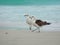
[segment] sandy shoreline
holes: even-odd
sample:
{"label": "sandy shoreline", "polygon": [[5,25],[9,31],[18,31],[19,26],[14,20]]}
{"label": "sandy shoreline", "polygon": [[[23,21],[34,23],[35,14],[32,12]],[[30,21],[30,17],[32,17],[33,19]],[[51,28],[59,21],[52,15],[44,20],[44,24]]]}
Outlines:
{"label": "sandy shoreline", "polygon": [[60,45],[60,32],[41,32],[39,33],[35,32],[31,32],[27,30],[0,30],[0,45]]}

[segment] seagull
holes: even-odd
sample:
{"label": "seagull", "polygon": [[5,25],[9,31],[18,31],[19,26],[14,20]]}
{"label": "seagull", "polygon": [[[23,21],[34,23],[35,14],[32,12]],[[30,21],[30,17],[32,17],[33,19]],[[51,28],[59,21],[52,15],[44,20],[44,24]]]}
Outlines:
{"label": "seagull", "polygon": [[29,26],[30,31],[31,30],[32,24],[32,17],[28,15],[24,15],[26,19],[26,22]]}
{"label": "seagull", "polygon": [[[29,26],[29,28],[33,33],[35,30],[39,30],[37,31],[40,32],[40,27],[44,26],[45,25],[50,25],[51,23],[46,22],[48,21],[43,21],[39,19],[37,19],[33,16],[31,16],[27,14],[23,16],[26,18],[26,22]],[[36,27],[37,29],[32,30],[32,28],[31,30],[32,26]]]}

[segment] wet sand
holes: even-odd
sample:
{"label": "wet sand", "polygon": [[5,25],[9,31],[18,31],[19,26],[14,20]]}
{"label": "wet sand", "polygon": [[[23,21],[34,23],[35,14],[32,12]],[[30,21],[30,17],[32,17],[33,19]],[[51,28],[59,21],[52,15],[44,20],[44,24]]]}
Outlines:
{"label": "wet sand", "polygon": [[39,32],[41,33],[35,32],[31,32],[27,30],[0,30],[0,45],[60,45],[60,32],[57,31],[53,32]]}

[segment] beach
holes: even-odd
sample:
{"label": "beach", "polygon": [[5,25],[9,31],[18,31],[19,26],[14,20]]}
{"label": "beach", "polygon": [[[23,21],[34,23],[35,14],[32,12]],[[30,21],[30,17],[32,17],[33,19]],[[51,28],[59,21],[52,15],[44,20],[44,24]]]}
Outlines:
{"label": "beach", "polygon": [[0,30],[0,45],[60,45],[60,32],[58,31],[46,31],[48,32],[44,31],[39,32],[41,33],[36,32],[32,32],[28,30]]}
{"label": "beach", "polygon": [[[0,45],[60,45],[60,0],[0,0]],[[32,33],[29,29],[29,26],[26,22],[26,17],[25,19],[24,15],[27,15],[25,14],[32,16],[33,16],[37,19],[35,20],[41,20],[45,22],[52,23],[49,25],[45,25],[47,26],[40,27],[40,31],[42,31],[40,33],[36,32],[39,30],[37,30],[33,32]],[[35,26],[31,26],[33,31],[35,29],[37,28]]]}

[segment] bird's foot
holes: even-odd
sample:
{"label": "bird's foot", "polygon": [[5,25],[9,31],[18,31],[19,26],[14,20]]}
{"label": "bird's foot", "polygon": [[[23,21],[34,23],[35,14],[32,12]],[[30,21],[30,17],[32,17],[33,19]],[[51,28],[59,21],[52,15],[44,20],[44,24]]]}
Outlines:
{"label": "bird's foot", "polygon": [[40,33],[40,31],[36,31],[39,33]]}
{"label": "bird's foot", "polygon": [[34,30],[30,31],[32,32],[36,31]]}

